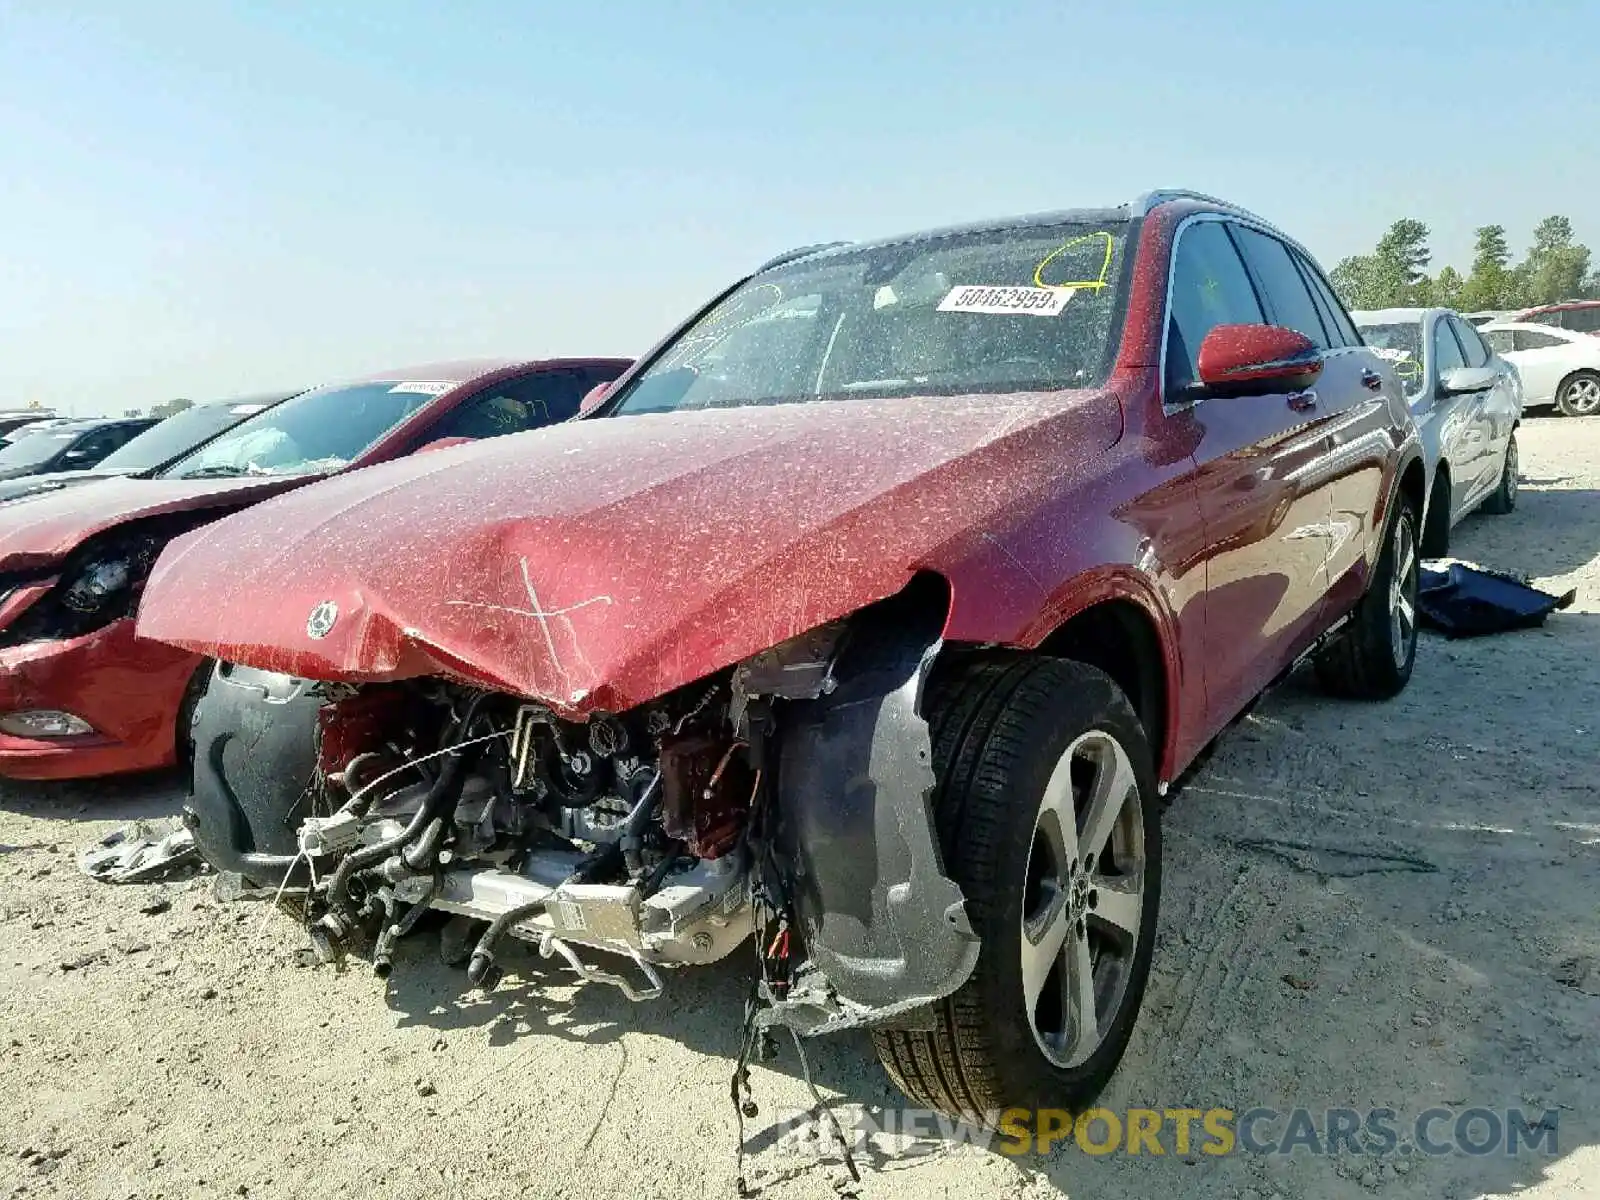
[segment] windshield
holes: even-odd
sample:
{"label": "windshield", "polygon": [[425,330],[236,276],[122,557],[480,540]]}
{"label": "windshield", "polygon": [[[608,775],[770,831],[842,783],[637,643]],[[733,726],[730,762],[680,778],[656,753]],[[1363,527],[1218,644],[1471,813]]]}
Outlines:
{"label": "windshield", "polygon": [[1105,377],[1109,360],[1108,346],[1121,305],[1120,278],[1126,227],[1070,224],[934,237],[853,251],[830,252],[761,274],[739,288],[674,341],[623,393],[616,414],[805,401],[822,398],[1038,391],[1093,386]]}
{"label": "windshield", "polygon": [[451,381],[395,381],[326,387],[306,392],[249,418],[159,473],[166,478],[260,475],[275,476],[327,473],[343,468],[396,426],[454,385]]}
{"label": "windshield", "polygon": [[1424,385],[1421,345],[1422,326],[1420,321],[1389,324],[1361,325],[1359,329],[1367,345],[1391,363],[1407,397],[1413,399],[1422,393]]}
{"label": "windshield", "polygon": [[134,472],[152,469],[180,455],[265,407],[262,403],[224,404],[196,406],[173,415],[135,437],[100,463],[97,469]]}
{"label": "windshield", "polygon": [[0,469],[36,466],[48,461],[80,436],[81,431],[23,433],[0,449]]}

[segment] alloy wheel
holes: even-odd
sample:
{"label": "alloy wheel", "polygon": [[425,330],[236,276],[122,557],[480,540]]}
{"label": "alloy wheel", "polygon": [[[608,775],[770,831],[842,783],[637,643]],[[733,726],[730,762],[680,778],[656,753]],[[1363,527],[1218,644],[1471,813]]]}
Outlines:
{"label": "alloy wheel", "polygon": [[1419,565],[1410,521],[1402,518],[1395,522],[1392,562],[1393,566],[1389,587],[1391,647],[1395,664],[1402,667],[1407,663],[1416,634],[1416,601],[1419,577]]}
{"label": "alloy wheel", "polygon": [[1024,1006],[1035,1040],[1046,1058],[1059,1067],[1079,1067],[1098,1048],[1123,1004],[1130,981],[1144,903],[1146,850],[1141,797],[1135,772],[1124,747],[1104,730],[1090,730],[1071,743],[1050,775],[1036,820],[1026,875],[1022,916],[1021,962]]}
{"label": "alloy wheel", "polygon": [[1600,379],[1582,378],[1571,383],[1567,390],[1566,398],[1569,409],[1576,415],[1591,415],[1600,410]]}

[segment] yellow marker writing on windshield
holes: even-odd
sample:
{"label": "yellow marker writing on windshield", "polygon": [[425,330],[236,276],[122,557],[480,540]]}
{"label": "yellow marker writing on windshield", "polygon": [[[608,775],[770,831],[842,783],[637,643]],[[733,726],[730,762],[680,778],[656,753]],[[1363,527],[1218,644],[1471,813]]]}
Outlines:
{"label": "yellow marker writing on windshield", "polygon": [[[1036,287],[1087,289],[1101,289],[1108,286],[1108,278],[1115,247],[1114,237],[1107,231],[1098,231],[1069,239],[1046,256],[1036,267],[1033,278]],[[1104,254],[1098,278],[1089,280],[1046,282],[1044,278],[1045,270],[1053,260],[1075,246],[1092,242],[1100,238],[1104,243]]]}

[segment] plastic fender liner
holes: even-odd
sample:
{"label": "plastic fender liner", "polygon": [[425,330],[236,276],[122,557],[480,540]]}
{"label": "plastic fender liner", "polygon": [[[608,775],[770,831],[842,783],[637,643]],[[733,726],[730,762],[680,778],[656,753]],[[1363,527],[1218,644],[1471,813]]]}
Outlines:
{"label": "plastic fender liner", "polygon": [[[939,623],[927,616],[907,621],[902,610],[897,622],[871,620],[871,630],[853,629],[832,693],[785,708],[779,749],[777,842],[793,869],[793,900],[809,959],[846,1003],[900,1014],[950,995],[970,977],[979,956],[979,941],[970,924],[960,887],[943,872],[931,802],[935,781],[930,730],[920,711],[925,683],[941,645]],[[871,1013],[850,1024],[872,1023]]]}
{"label": "plastic fender liner", "polygon": [[316,717],[323,700],[309,690],[309,682],[223,662],[214,670],[207,689],[196,704],[192,726],[194,750],[193,779],[185,815],[204,858],[219,871],[236,872],[258,884],[279,885],[298,850],[295,831],[316,767]]}

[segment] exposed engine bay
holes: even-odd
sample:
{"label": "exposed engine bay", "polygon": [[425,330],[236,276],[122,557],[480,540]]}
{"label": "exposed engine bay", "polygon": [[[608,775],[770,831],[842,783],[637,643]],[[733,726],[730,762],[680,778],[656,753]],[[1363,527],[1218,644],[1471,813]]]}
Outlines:
{"label": "exposed engine bay", "polygon": [[[911,619],[889,607],[823,626],[629,712],[569,719],[542,703],[433,677],[362,685],[301,680],[223,664],[195,717],[195,786],[186,817],[208,859],[278,896],[300,900],[319,958],[333,963],[360,949],[381,975],[391,971],[396,943],[432,910],[450,915],[445,934],[472,987],[495,987],[507,938],[517,939],[638,1001],[662,994],[662,968],[715,962],[754,937],[760,1020],[810,1034],[899,1021],[959,987],[971,973],[978,951],[958,887],[942,873],[929,800],[934,783],[928,728],[916,710],[939,640],[932,618]],[[315,747],[302,769],[285,770],[292,745]]]}
{"label": "exposed engine bay", "polygon": [[[722,959],[749,936],[754,926],[748,837],[761,797],[761,765],[751,751],[748,709],[736,725],[725,679],[622,716],[599,715],[583,723],[562,720],[546,706],[429,681],[356,689],[327,685],[318,728],[317,781],[325,814],[308,816],[299,827],[296,844],[311,862],[336,865],[320,896],[324,910],[310,927],[321,956],[336,959],[365,926],[377,925],[372,959],[380,973],[389,967],[392,945],[421,909],[432,908],[485,923],[467,966],[470,983],[491,988],[497,979],[496,947],[505,935],[533,942],[547,955],[558,954],[586,979],[612,983],[634,999],[651,998],[662,990],[656,964],[699,964]],[[632,960],[631,977],[590,964],[575,948],[606,951]]]}

